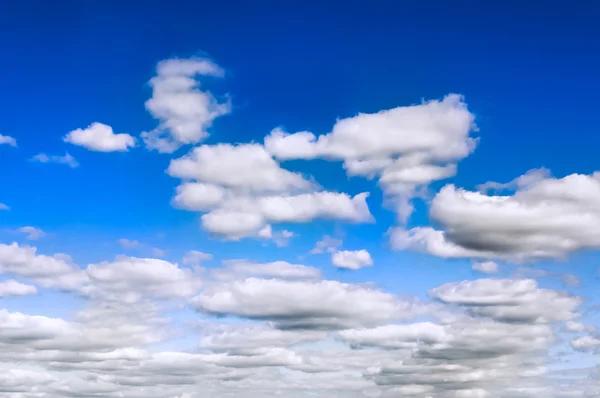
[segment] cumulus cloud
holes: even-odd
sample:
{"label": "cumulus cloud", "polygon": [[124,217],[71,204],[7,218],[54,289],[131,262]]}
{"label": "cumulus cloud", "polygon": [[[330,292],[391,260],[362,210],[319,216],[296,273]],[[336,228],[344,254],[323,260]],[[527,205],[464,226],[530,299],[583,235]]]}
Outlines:
{"label": "cumulus cloud", "polygon": [[12,280],[0,281],[0,297],[15,296],[19,296],[32,295],[37,294],[37,290],[35,286],[25,284]]}
{"label": "cumulus cloud", "polygon": [[405,220],[413,209],[407,200],[414,196],[418,187],[453,176],[456,172],[456,163],[470,154],[476,146],[476,140],[469,134],[475,130],[474,115],[469,112],[461,96],[452,93],[440,101],[434,100],[411,106],[404,106],[371,114],[359,114],[353,117],[338,120],[329,134],[318,136],[306,131],[290,134],[277,127],[265,140],[265,148],[280,160],[319,158],[342,161],[349,176],[379,177],[379,182],[386,193],[396,198],[396,207],[401,220]]}
{"label": "cumulus cloud", "polygon": [[356,270],[364,267],[373,265],[373,261],[369,252],[363,249],[352,251],[348,250],[338,251],[332,254],[332,261],[333,265],[339,268],[343,268],[352,270]]}
{"label": "cumulus cloud", "polygon": [[369,222],[373,219],[366,202],[369,193],[361,193],[352,197],[347,194],[318,190],[318,185],[299,174],[283,169],[261,145],[251,144],[231,145],[227,143],[213,146],[204,145],[194,149],[186,155],[171,162],[167,171],[170,175],[186,180],[177,189],[172,203],[175,207],[192,211],[207,212],[201,218],[202,225],[209,233],[229,239],[239,239],[247,237],[257,237],[265,239],[274,239],[276,243],[283,244],[291,237],[289,232],[274,235],[270,223],[306,223],[318,218],[343,220],[351,222]]}
{"label": "cumulus cloud", "polygon": [[429,291],[431,296],[445,303],[463,306],[474,316],[488,317],[494,320],[511,323],[543,323],[573,320],[580,315],[576,310],[582,302],[581,298],[565,292],[539,288],[537,282],[531,279],[516,280],[508,279],[481,279],[474,281],[465,281],[457,283],[448,283]]}
{"label": "cumulus cloud", "polygon": [[596,249],[600,247],[600,206],[600,174],[596,173],[589,175],[574,174],[561,178],[548,177],[546,172],[531,172],[506,185],[517,187],[513,195],[492,196],[479,192],[472,192],[449,185],[443,188],[432,201],[430,212],[431,220],[443,228],[439,231],[427,226],[406,231],[401,229],[392,230],[392,245],[398,249],[422,250],[442,257],[502,258],[514,261],[530,261],[542,258],[561,258],[573,252],[586,249]]}
{"label": "cumulus cloud", "polygon": [[10,136],[0,134],[0,145],[8,145],[13,147],[17,147],[17,143],[16,139]]}
{"label": "cumulus cloud", "polygon": [[136,145],[136,141],[134,137],[128,134],[115,134],[111,126],[97,122],[91,123],[91,125],[84,129],[79,128],[68,133],[63,139],[65,142],[84,147],[92,151],[105,152],[123,152],[128,150]]}
{"label": "cumulus cloud", "polygon": [[207,90],[203,90],[200,78],[225,76],[223,69],[209,59],[201,58],[190,58],[188,59],[169,59],[159,62],[156,69],[156,76],[151,79],[149,83],[152,88],[152,97],[146,103],[146,108],[154,118],[158,119],[159,124],[155,129],[141,134],[147,148],[164,153],[171,153],[184,145],[197,144],[209,136],[208,130],[215,119],[230,112],[232,107],[228,100],[221,102]]}
{"label": "cumulus cloud", "polygon": [[193,305],[200,311],[213,314],[228,314],[253,319],[273,321],[280,329],[332,329],[362,325],[375,325],[409,316],[411,307],[409,303],[399,301],[391,295],[375,290],[333,281],[310,282],[249,278],[226,284],[220,284],[206,290],[192,300]]}
{"label": "cumulus cloud", "polygon": [[34,156],[29,160],[36,162],[43,163],[54,163],[67,165],[71,168],[76,168],[79,166],[79,162],[72,156],[68,152],[64,156],[56,155],[48,155],[44,153],[39,154]]}

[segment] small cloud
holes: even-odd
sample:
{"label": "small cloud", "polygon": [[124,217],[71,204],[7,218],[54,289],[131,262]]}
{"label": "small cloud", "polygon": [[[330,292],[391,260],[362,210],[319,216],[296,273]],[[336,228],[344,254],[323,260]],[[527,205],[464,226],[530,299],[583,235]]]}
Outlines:
{"label": "small cloud", "polygon": [[48,155],[44,153],[39,154],[34,156],[29,160],[36,162],[43,163],[53,163],[64,164],[72,168],[75,168],[79,166],[78,161],[74,157],[67,153],[63,156],[55,155]]}
{"label": "small cloud", "polygon": [[16,139],[10,136],[7,136],[0,134],[0,145],[8,145],[13,147],[17,147],[17,143]]}
{"label": "small cloud", "polygon": [[364,250],[348,251],[349,250],[335,252],[332,256],[332,264],[339,268],[343,268],[353,270],[357,270],[364,267],[373,265],[373,261],[371,256],[368,251],[363,249]]}
{"label": "small cloud", "polygon": [[201,262],[210,260],[214,257],[211,254],[193,250],[189,251],[184,255],[183,262],[185,265],[198,266],[202,263]]}
{"label": "small cloud", "polygon": [[9,206],[3,203],[0,203],[0,211],[9,211],[12,209]]}
{"label": "small cloud", "polygon": [[570,287],[577,287],[581,286],[581,282],[579,278],[575,275],[571,274],[562,274],[561,278],[565,286]]}
{"label": "small cloud", "polygon": [[310,252],[310,254],[321,254],[326,252],[331,253],[335,252],[343,243],[343,241],[339,239],[334,238],[328,235],[324,235],[321,240],[317,242],[315,246]]}
{"label": "small cloud", "polygon": [[487,274],[493,274],[498,272],[499,268],[498,264],[492,261],[486,261],[482,262],[473,262],[472,269],[477,272]]}
{"label": "small cloud", "polygon": [[104,152],[123,152],[128,151],[130,147],[135,147],[136,143],[136,139],[132,136],[128,134],[114,134],[112,127],[101,123],[96,122],[84,129],[77,129],[70,132],[63,138],[63,141],[75,145],[81,146],[93,151]]}
{"label": "small cloud", "polygon": [[135,240],[131,240],[123,238],[121,239],[119,239],[118,242],[123,248],[128,249],[133,249],[139,246],[139,241]]}
{"label": "small cloud", "polygon": [[288,245],[291,238],[297,236],[294,232],[288,230],[278,231],[273,231],[271,225],[267,225],[258,232],[258,237],[267,240],[272,240],[277,247],[284,247]]}
{"label": "small cloud", "polygon": [[29,240],[37,240],[46,235],[44,231],[40,229],[30,226],[26,226],[19,228],[17,231],[28,235],[25,237]]}

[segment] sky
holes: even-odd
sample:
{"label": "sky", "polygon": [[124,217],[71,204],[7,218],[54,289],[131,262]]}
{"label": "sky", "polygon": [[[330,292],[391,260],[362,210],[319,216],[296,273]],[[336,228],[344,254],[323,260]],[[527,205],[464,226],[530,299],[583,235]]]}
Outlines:
{"label": "sky", "polygon": [[600,278],[600,172],[597,164],[600,51],[600,8],[586,2],[446,2],[235,2],[147,1],[143,8],[131,1],[8,1],[0,13],[0,173],[0,397],[138,397],[177,398],[234,397],[415,397],[448,398],[594,397],[600,395]]}

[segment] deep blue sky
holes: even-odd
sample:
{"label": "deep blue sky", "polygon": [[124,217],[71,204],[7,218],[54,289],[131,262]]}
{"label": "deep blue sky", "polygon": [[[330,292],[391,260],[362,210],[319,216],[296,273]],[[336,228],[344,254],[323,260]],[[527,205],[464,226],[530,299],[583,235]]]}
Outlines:
{"label": "deep blue sky", "polygon": [[[113,233],[147,235],[168,231],[189,235],[197,228],[195,215],[170,208],[169,201],[177,181],[164,174],[169,158],[140,150],[133,155],[92,153],[73,146],[67,150],[82,162],[80,169],[34,164],[23,159],[40,152],[62,154],[67,149],[60,138],[67,132],[99,120],[133,136],[156,125],[142,104],[151,95],[147,83],[160,59],[206,53],[227,70],[227,79],[214,82],[213,92],[232,95],[233,113],[216,121],[209,143],[258,141],[275,126],[284,125],[289,131],[310,130],[320,134],[329,131],[336,118],[409,104],[455,92],[463,94],[480,127],[481,142],[474,154],[459,164],[459,175],[451,180],[467,188],[489,180],[508,181],[531,168],[546,166],[559,176],[575,172],[588,173],[595,170],[599,140],[597,119],[600,60],[600,9],[589,2],[502,2],[495,5],[479,1],[375,2],[277,2],[189,2],[33,1],[4,1],[0,15],[1,77],[0,130],[19,139],[20,151],[1,150],[0,161],[5,172],[0,190],[4,202],[11,202],[14,211],[2,216],[9,227],[32,223],[53,231],[77,231],[70,244],[77,247],[80,232],[113,240]],[[309,166],[291,163],[291,167],[323,167],[318,180],[332,190],[348,180],[340,166],[318,161]],[[376,227],[362,227],[366,234],[381,234],[392,222]],[[360,192],[367,181],[352,180],[348,192]],[[376,192],[372,196],[373,204],[381,201]],[[377,238],[375,244],[384,245],[384,238]],[[421,211],[416,222],[427,216]]]}

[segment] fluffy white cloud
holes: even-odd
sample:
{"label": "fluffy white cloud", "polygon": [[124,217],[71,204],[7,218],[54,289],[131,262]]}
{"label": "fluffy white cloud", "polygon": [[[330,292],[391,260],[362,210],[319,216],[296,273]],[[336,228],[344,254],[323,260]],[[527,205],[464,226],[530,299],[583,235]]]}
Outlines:
{"label": "fluffy white cloud", "polygon": [[62,254],[57,254],[50,256],[37,254],[37,249],[33,247],[23,246],[14,243],[10,245],[0,244],[0,274],[8,274],[26,278],[42,286],[60,289],[71,290],[79,290],[81,286],[87,282],[87,277],[78,266],[74,264],[69,256]]}
{"label": "fluffy white cloud", "polygon": [[332,254],[332,262],[336,267],[354,270],[360,269],[360,268],[373,265],[373,261],[369,252],[363,249],[361,250],[350,251],[348,250],[338,251]]}
{"label": "fluffy white cloud", "polygon": [[508,184],[500,184],[501,187],[517,187],[514,195],[491,196],[484,193],[468,191],[448,185],[439,192],[431,203],[430,215],[433,221],[442,227],[442,232],[428,228],[419,228],[408,231],[397,230],[392,233],[392,244],[399,248],[409,248],[426,251],[444,257],[506,258],[515,261],[528,261],[541,258],[562,257],[574,251],[600,248],[600,173],[589,175],[573,174],[560,179],[548,177],[546,172],[532,171]]}
{"label": "fluffy white cloud", "polygon": [[291,190],[305,190],[313,188],[313,184],[298,173],[294,173],[282,168],[262,146],[257,144],[245,144],[239,145],[219,144],[214,146],[205,145],[195,148],[188,154],[178,159],[172,160],[167,172],[172,176],[184,179],[193,179],[208,184],[216,185],[245,192],[287,192]]}
{"label": "fluffy white cloud", "polygon": [[469,135],[475,130],[474,115],[469,112],[461,96],[452,94],[447,96],[441,101],[433,100],[417,105],[400,107],[371,114],[362,114],[349,118],[338,120],[330,133],[318,137],[307,131],[289,134],[278,128],[265,138],[265,146],[270,153],[283,160],[292,159],[309,159],[320,158],[343,161],[348,174],[369,177],[379,176],[379,181],[385,192],[400,199],[396,205],[401,219],[405,219],[410,213],[411,207],[407,201],[416,194],[415,188],[452,176],[456,173],[456,163],[470,154],[476,146],[476,140]]}
{"label": "fluffy white cloud", "polygon": [[64,164],[72,168],[77,168],[79,165],[78,161],[74,157],[67,153],[63,156],[57,155],[48,155],[44,153],[39,154],[34,156],[29,160],[41,163],[53,163]]}
{"label": "fluffy white cloud", "polygon": [[10,136],[0,134],[0,145],[7,145],[15,147],[17,147],[17,143],[16,139]]}
{"label": "fluffy white cloud", "polygon": [[204,291],[192,300],[197,309],[206,313],[235,315],[251,319],[272,320],[280,329],[332,329],[364,325],[375,325],[410,316],[411,303],[399,301],[391,295],[376,290],[333,281],[312,282],[249,278],[229,283],[215,285]]}
{"label": "fluffy white cloud", "polygon": [[65,142],[84,147],[92,151],[105,152],[127,151],[136,145],[136,141],[134,137],[128,134],[115,134],[111,126],[96,122],[84,129],[79,128],[68,133],[63,139]]}
{"label": "fluffy white cloud", "polygon": [[24,284],[13,280],[0,281],[0,297],[15,296],[21,296],[37,294],[37,290],[35,286]]}
{"label": "fluffy white cloud", "polygon": [[44,231],[38,228],[36,228],[32,226],[25,226],[23,227],[22,227],[17,230],[18,232],[26,234],[28,240],[37,240],[45,236],[46,235]]}
{"label": "fluffy white cloud", "polygon": [[209,134],[207,129],[211,127],[214,120],[218,117],[231,112],[231,105],[229,101],[220,102],[208,91],[202,90],[200,80],[196,77],[222,77],[225,71],[208,59],[196,58],[189,59],[170,59],[159,62],[157,66],[156,75],[149,82],[153,92],[152,97],[146,103],[146,108],[160,123],[155,129],[141,134],[147,148],[157,150],[164,153],[170,153],[182,146],[202,142]]}
{"label": "fluffy white cloud", "polygon": [[122,301],[129,303],[135,303],[147,296],[163,298],[171,298],[193,296],[200,288],[202,283],[198,276],[189,270],[180,268],[175,264],[157,259],[119,256],[114,261],[88,265],[86,272],[92,284],[85,290],[86,294],[108,300]]}

